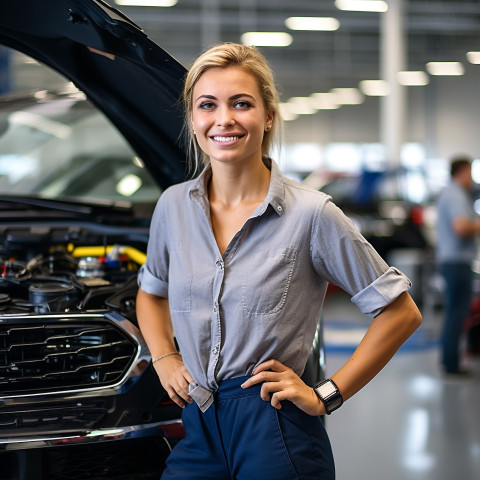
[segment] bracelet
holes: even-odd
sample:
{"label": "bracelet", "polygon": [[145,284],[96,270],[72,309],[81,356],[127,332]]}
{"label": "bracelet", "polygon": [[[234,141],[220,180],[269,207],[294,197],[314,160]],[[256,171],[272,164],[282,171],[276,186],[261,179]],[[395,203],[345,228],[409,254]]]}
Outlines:
{"label": "bracelet", "polygon": [[178,352],[171,352],[169,353],[155,357],[152,360],[152,364],[153,364],[158,361],[166,357],[173,355],[182,355]]}

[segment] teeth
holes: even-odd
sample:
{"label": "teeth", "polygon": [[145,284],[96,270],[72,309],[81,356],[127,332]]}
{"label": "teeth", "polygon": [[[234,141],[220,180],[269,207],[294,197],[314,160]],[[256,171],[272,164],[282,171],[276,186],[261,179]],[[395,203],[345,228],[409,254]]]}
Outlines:
{"label": "teeth", "polygon": [[229,142],[237,140],[241,137],[237,136],[232,136],[228,137],[214,136],[214,140],[218,142]]}

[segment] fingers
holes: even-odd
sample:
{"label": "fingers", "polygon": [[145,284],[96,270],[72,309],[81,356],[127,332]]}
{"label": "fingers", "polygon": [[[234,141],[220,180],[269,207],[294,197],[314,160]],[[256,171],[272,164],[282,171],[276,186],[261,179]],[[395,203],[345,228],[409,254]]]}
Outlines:
{"label": "fingers", "polygon": [[189,383],[185,380],[186,381],[174,384],[167,385],[165,388],[171,400],[175,403],[183,409],[187,403],[192,403],[192,399],[189,395]]}
{"label": "fingers", "polygon": [[187,403],[192,403],[192,399],[189,394],[189,385],[194,382],[192,377],[182,362],[177,359],[171,359],[176,361],[165,362],[161,365],[158,364],[154,365],[162,385],[172,401],[182,408],[184,408]]}
{"label": "fingers", "polygon": [[243,388],[248,388],[254,385],[265,382],[277,382],[284,378],[292,376],[296,376],[292,370],[276,360],[271,359],[262,363],[255,367],[250,378],[240,386]]}
{"label": "fingers", "polygon": [[251,374],[255,375],[263,371],[267,371],[268,370],[276,372],[281,372],[290,369],[278,361],[274,359],[270,359],[270,360],[264,362],[256,366]]}
{"label": "fingers", "polygon": [[269,402],[275,409],[282,409],[282,402],[289,401],[293,403],[302,410],[311,415],[317,415],[321,414],[321,408],[319,400],[312,388],[306,385],[294,371],[276,360],[269,360],[260,364],[253,370],[253,374],[247,381],[242,384],[242,388],[248,388],[257,384],[261,384],[260,397],[265,401]]}
{"label": "fingers", "polygon": [[287,398],[284,394],[284,392],[276,392],[271,396],[271,400],[270,402],[272,406],[278,410],[282,409],[281,401],[283,401],[287,399]]}
{"label": "fingers", "polygon": [[280,402],[295,395],[295,381],[296,377],[293,371],[284,367],[286,369],[282,372],[260,371],[248,379],[242,386],[242,388],[247,388],[257,384],[261,384],[260,397],[265,401],[270,401],[275,408],[281,408]]}
{"label": "fingers", "polygon": [[267,382],[263,383],[260,392],[260,397],[265,401],[269,401],[276,408],[281,408],[280,402],[284,400],[291,399],[296,395],[295,386],[290,383],[292,382],[284,381],[279,381],[277,382]]}
{"label": "fingers", "polygon": [[185,367],[184,366],[185,371],[184,372],[184,376],[187,381],[189,385],[195,382],[193,378]]}

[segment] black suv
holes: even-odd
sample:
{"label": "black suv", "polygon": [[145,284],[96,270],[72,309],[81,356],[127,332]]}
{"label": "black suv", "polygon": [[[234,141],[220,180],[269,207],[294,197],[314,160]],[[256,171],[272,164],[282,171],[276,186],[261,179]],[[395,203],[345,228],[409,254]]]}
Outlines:
{"label": "black suv", "polygon": [[184,179],[184,153],[179,141],[182,119],[177,102],[185,69],[155,44],[131,21],[101,2],[76,0],[5,0],[0,3],[0,43],[48,65],[74,83],[64,92],[37,91],[31,95],[0,97],[0,479],[158,479],[172,445],[183,435],[179,408],[166,396],[150,363],[150,355],[137,325],[135,313],[136,277],[145,255],[151,211],[163,188]]}

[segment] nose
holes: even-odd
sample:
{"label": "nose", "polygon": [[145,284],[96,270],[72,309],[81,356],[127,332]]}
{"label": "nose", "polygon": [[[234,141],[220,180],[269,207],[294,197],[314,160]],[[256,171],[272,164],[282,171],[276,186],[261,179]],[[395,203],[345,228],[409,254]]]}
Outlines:
{"label": "nose", "polygon": [[235,123],[231,110],[225,107],[222,107],[217,110],[218,114],[217,119],[217,126],[223,127],[225,128],[232,127]]}

